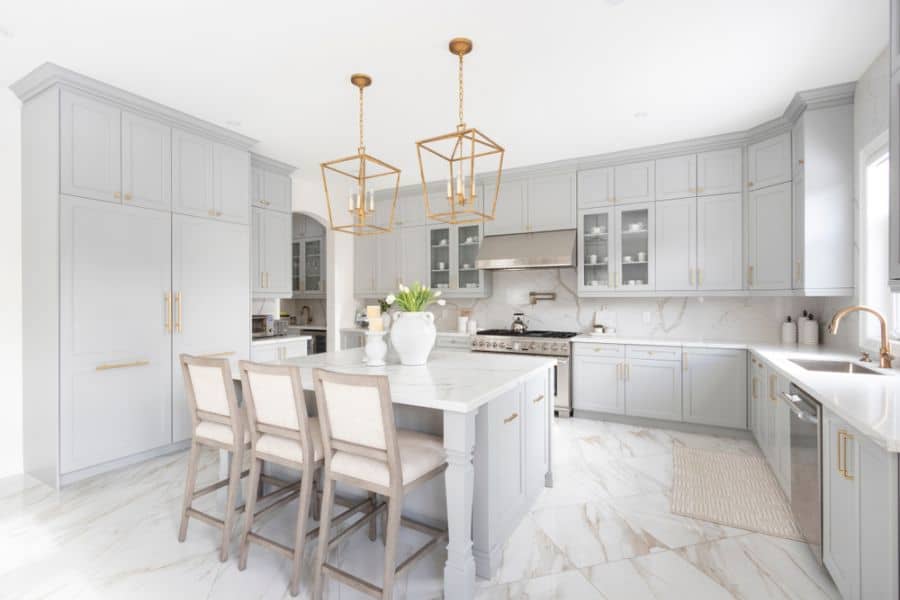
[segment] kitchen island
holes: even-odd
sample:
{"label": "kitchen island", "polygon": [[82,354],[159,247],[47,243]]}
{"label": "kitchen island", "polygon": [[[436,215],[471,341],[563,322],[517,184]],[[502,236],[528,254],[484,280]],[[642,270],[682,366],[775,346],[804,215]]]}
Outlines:
{"label": "kitchen island", "polygon": [[304,389],[313,392],[312,369],[320,368],[343,373],[384,374],[389,378],[398,426],[443,436],[448,464],[443,483],[438,479],[407,497],[403,512],[433,523],[446,522],[449,533],[444,579],[444,598],[462,599],[475,598],[475,574],[488,579],[499,564],[503,544],[533,504],[542,487],[552,485],[551,461],[552,375],[555,358],[490,354],[433,350],[427,365],[415,367],[388,362],[384,367],[367,367],[361,348],[278,361],[273,364],[291,364],[300,367]]}

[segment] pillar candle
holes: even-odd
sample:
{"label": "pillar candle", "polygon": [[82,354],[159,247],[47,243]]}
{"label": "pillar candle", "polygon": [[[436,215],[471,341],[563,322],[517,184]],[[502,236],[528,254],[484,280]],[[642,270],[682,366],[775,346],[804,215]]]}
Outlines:
{"label": "pillar candle", "polygon": [[375,332],[383,331],[383,323],[381,319],[381,310],[379,305],[369,305],[366,307],[368,322],[369,320],[369,330]]}

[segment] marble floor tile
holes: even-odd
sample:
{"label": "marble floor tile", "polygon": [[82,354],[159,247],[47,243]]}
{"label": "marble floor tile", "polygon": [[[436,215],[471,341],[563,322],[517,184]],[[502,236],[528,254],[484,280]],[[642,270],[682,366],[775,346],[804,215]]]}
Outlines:
{"label": "marble floor tile", "polygon": [[601,600],[605,597],[595,587],[591,585],[583,574],[578,571],[565,571],[565,572],[497,586],[493,586],[481,589],[477,595],[478,600],[516,600],[520,599],[535,600],[590,600],[594,599]]}
{"label": "marble floor tile", "polygon": [[500,566],[489,582],[495,584],[513,582],[556,573],[575,568],[564,553],[535,521],[529,514],[522,521],[508,540],[503,550]]}
{"label": "marble floor tile", "polygon": [[744,535],[745,531],[676,515],[669,513],[669,497],[661,492],[645,495],[611,499],[587,504],[535,510],[532,515],[538,526],[562,551],[570,562],[580,568],[706,542],[731,536]]}

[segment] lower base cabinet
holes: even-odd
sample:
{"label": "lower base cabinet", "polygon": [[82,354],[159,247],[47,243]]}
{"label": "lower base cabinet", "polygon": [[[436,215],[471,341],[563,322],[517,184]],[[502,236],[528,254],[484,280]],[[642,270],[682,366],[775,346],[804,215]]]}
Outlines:
{"label": "lower base cabinet", "polygon": [[308,340],[302,339],[300,340],[286,340],[278,342],[261,343],[255,343],[251,345],[250,355],[253,362],[269,362],[289,359],[299,357],[307,356],[308,352]]}
{"label": "lower base cabinet", "polygon": [[827,410],[823,410],[822,425],[823,552],[823,560],[844,600],[866,600],[898,597],[898,454],[885,451],[862,436],[841,419]]}
{"label": "lower base cabinet", "polygon": [[747,353],[743,350],[694,348],[684,351],[682,359],[683,369],[683,418],[684,422],[741,429],[747,429],[747,392],[745,382],[747,378]]}
{"label": "lower base cabinet", "polygon": [[625,415],[632,416],[677,421],[682,421],[682,370],[680,361],[643,359],[629,359],[625,366]]}
{"label": "lower base cabinet", "polygon": [[573,409],[618,414],[625,414],[624,346],[612,345],[594,345],[576,344],[574,350],[574,356],[572,360],[572,381]]}

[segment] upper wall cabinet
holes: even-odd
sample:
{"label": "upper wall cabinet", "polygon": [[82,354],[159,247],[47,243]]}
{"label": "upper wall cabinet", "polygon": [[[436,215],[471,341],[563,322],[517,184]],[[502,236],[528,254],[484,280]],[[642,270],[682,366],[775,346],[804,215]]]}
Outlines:
{"label": "upper wall cabinet", "polygon": [[[524,180],[503,180],[497,202],[495,220],[485,221],[485,235],[494,235],[565,229],[574,229],[576,225],[576,180],[574,172],[557,173],[536,175]],[[485,184],[484,189],[485,210],[490,211],[490,204],[493,200],[496,187],[492,184]]]}
{"label": "upper wall cabinet", "polygon": [[613,186],[613,169],[604,167],[578,172],[577,185],[577,209],[583,209],[608,206],[612,204],[614,191]]}
{"label": "upper wall cabinet", "polygon": [[216,217],[213,196],[213,163],[214,143],[205,138],[179,130],[174,130],[172,137],[173,169],[172,175],[173,201],[173,210],[178,213],[204,217]]}
{"label": "upper wall cabinet", "polygon": [[60,133],[61,193],[104,201],[121,202],[121,110],[114,106],[63,91],[61,95]]}
{"label": "upper wall cabinet", "polygon": [[251,276],[254,296],[288,298],[292,297],[292,246],[291,215],[275,211],[253,208],[251,266]]}
{"label": "upper wall cabinet", "polygon": [[417,189],[398,194],[395,218],[395,226],[400,227],[416,227],[426,225],[426,215],[423,194],[420,188],[415,188]]}
{"label": "upper wall cabinet", "polygon": [[[485,235],[491,235],[521,233],[526,230],[527,222],[527,180],[504,180],[501,185],[496,207],[495,218],[485,222]],[[492,200],[497,188],[492,184],[484,185],[485,197]]]}
{"label": "upper wall cabinet", "polygon": [[748,146],[748,180],[747,187],[752,190],[766,187],[790,181],[792,176],[791,153],[791,138],[790,133],[786,133],[752,144]]}
{"label": "upper wall cabinet", "polygon": [[749,196],[749,221],[747,229],[748,243],[748,283],[751,290],[791,290],[792,217],[791,186],[789,182],[780,185],[752,191]]}
{"label": "upper wall cabinet", "polygon": [[697,195],[697,155],[689,155],[657,160],[655,164],[656,180],[656,200],[662,200],[677,199]]}
{"label": "upper wall cabinet", "polygon": [[122,134],[122,178],[123,198],[126,203],[144,207],[165,210],[171,210],[171,127],[158,122],[123,111],[121,120]]}
{"label": "upper wall cabinet", "polygon": [[697,158],[697,194],[701,196],[706,195],[715,195],[737,193],[743,189],[742,165],[743,154],[741,148],[698,153]]}
{"label": "upper wall cabinet", "polygon": [[291,212],[292,205],[291,198],[291,181],[289,176],[278,173],[274,173],[261,167],[254,165],[252,169],[251,184],[251,201],[253,206],[286,212]]}
{"label": "upper wall cabinet", "polygon": [[655,165],[653,161],[647,161],[616,166],[614,170],[614,203],[618,204],[647,202],[655,200]]}
{"label": "upper wall cabinet", "polygon": [[172,134],[172,173],[173,209],[176,213],[219,219],[244,224],[250,223],[250,173],[249,152],[214,142],[202,137],[176,129]]}

